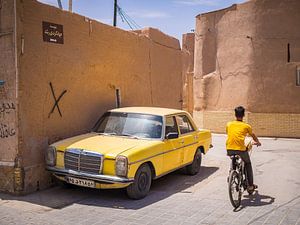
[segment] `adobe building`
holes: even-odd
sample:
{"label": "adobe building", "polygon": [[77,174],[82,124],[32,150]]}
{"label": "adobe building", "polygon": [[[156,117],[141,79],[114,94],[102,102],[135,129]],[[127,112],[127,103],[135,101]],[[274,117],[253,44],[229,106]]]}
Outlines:
{"label": "adobe building", "polygon": [[44,156],[44,151],[51,142],[86,132],[91,129],[96,121],[103,112],[116,106],[116,93],[121,94],[121,106],[157,106],[175,108],[181,108],[182,88],[182,52],[178,40],[152,28],[134,32],[130,32],[106,25],[91,19],[31,0],[0,0],[0,191],[23,194],[45,188],[51,184],[50,175],[45,171]]}
{"label": "adobe building", "polygon": [[194,56],[195,38],[195,34],[193,33],[187,33],[182,35],[182,75],[183,81],[182,79],[183,85],[182,108],[187,111],[191,114],[193,114],[194,102],[193,86],[194,72]]}
{"label": "adobe building", "polygon": [[196,17],[195,43],[194,80],[194,110],[193,115],[199,126],[210,129],[214,132],[225,133],[226,122],[235,118],[233,108],[242,104],[247,110],[246,119],[253,127],[256,134],[260,136],[291,137],[300,138],[300,12],[300,0],[251,0],[245,3],[235,5],[222,10],[201,14]]}

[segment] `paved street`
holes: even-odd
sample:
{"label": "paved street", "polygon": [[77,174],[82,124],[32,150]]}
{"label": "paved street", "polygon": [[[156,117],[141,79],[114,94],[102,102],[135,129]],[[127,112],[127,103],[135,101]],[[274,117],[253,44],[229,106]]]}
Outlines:
{"label": "paved street", "polygon": [[0,193],[0,224],[157,224],[226,224],[230,225],[235,224],[300,224],[300,139],[271,139],[265,138],[261,139],[263,146],[258,148],[254,147],[251,157],[253,162],[255,183],[260,187],[253,196],[243,195],[242,206],[235,212],[229,202],[226,179],[230,162],[225,153],[225,135],[213,135],[213,141],[214,147],[208,154],[203,157],[203,165],[201,173],[195,176],[186,176],[180,172],[176,172],[155,181],[152,186],[150,194],[144,200],[128,200],[123,190],[96,190],[80,188],[68,189],[56,187],[26,196],[16,197]]}

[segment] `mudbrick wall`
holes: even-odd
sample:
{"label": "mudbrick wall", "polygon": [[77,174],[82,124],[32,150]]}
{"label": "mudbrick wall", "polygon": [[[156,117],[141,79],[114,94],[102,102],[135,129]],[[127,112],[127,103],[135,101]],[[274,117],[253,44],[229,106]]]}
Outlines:
{"label": "mudbrick wall", "polygon": [[0,1],[0,184],[1,190],[10,191],[14,190],[14,171],[15,161],[18,155],[17,140],[17,134],[18,132],[16,119],[17,111],[17,106],[16,75],[16,68],[17,64],[15,54],[15,33],[14,26],[15,22],[14,11],[14,6],[11,1]]}
{"label": "mudbrick wall", "polygon": [[[10,161],[9,168],[13,168],[15,179],[15,186],[11,185],[7,188],[1,183],[0,190],[18,193],[26,193],[45,188],[51,184],[50,175],[45,171],[44,158],[44,151],[50,143],[63,138],[86,132],[91,129],[100,115],[107,110],[115,107],[115,101],[116,89],[121,92],[121,106],[156,106],[176,108],[181,108],[182,88],[182,52],[178,40],[166,35],[155,29],[150,28],[134,32],[130,32],[109,26],[88,18],[30,0],[23,1],[16,0],[16,45],[12,34],[0,39],[1,57],[7,61],[0,61],[1,79],[7,80],[7,84],[1,87],[1,101],[0,110],[2,110],[0,123],[6,124],[4,136],[8,135],[13,137],[1,137],[0,162]],[[5,11],[8,22],[7,29],[13,29],[14,20],[13,13],[14,5],[13,1],[2,0],[2,5],[7,6],[10,11],[1,9],[1,22]],[[0,175],[14,176],[1,167]],[[16,46],[18,70],[15,70],[15,61],[14,46]],[[3,96],[4,88],[11,95]],[[7,53],[3,57],[2,50],[6,47]],[[10,179],[4,179],[6,183],[11,184]],[[6,27],[1,23],[1,32]],[[20,183],[18,177],[22,178]]]}
{"label": "mudbrick wall", "polygon": [[182,105],[183,109],[191,113],[192,115],[193,111],[193,105],[194,107],[193,100],[194,97],[193,92],[193,88],[194,66],[194,52],[195,34],[193,33],[186,33],[188,34],[183,34],[182,41],[182,49],[183,55],[182,53],[183,61],[182,59],[183,86],[183,103]]}
{"label": "mudbrick wall", "polygon": [[300,0],[252,0],[245,3],[232,6],[222,10],[199,15],[196,19],[195,46],[194,105],[194,116],[201,127],[208,128],[216,132],[225,132],[226,122],[234,118],[233,108],[239,105],[246,107],[248,113],[245,120],[252,124],[256,134],[264,136],[295,137],[300,137],[300,86],[297,86],[296,74],[300,66],[300,20]]}

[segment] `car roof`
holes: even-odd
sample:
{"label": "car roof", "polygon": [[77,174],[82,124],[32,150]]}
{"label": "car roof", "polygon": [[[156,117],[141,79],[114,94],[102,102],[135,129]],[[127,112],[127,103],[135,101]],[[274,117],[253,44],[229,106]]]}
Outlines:
{"label": "car roof", "polygon": [[108,111],[113,112],[119,112],[134,113],[138,113],[155,115],[164,116],[174,114],[182,113],[186,113],[186,112],[182,110],[166,108],[154,107],[125,107],[123,108],[118,108],[110,110]]}

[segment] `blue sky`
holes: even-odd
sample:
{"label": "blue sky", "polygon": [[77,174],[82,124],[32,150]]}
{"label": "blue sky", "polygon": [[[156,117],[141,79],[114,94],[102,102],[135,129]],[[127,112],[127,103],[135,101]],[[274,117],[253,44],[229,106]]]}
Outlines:
{"label": "blue sky", "polygon": [[[180,40],[183,33],[189,33],[195,26],[195,16],[201,13],[222,9],[232,5],[232,4],[245,2],[245,0],[118,0],[118,4],[126,14],[130,16],[140,27],[155,27],[168,34],[175,37]],[[108,24],[112,25],[114,0],[73,0],[73,11],[77,13],[99,21]],[[125,21],[123,23],[119,15],[117,26],[126,30],[131,30]],[[40,0],[38,1],[57,6],[57,0]],[[61,0],[63,4],[63,8],[67,10],[68,8],[68,0]]]}

